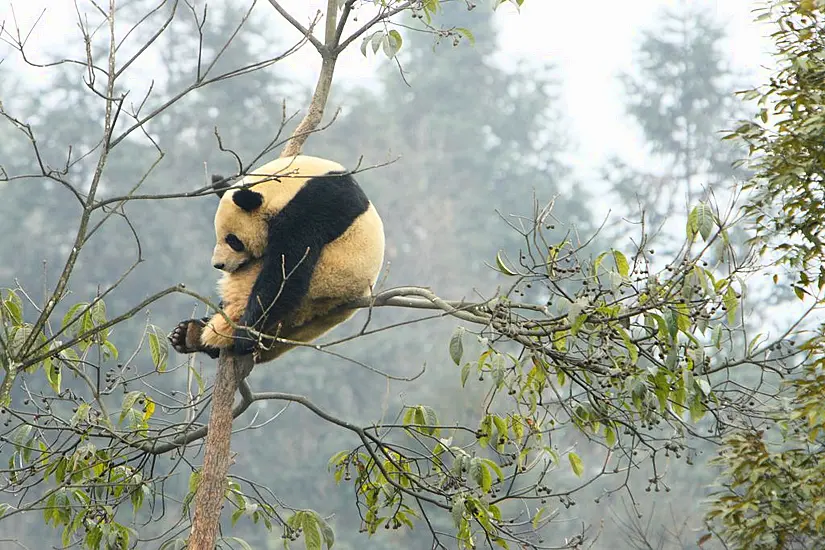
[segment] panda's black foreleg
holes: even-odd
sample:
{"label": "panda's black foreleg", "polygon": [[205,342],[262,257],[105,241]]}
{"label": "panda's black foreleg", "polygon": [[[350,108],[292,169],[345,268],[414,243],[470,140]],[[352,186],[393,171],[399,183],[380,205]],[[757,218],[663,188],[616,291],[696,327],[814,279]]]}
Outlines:
{"label": "panda's black foreleg", "polygon": [[[320,255],[321,246],[305,238],[296,237],[301,232],[285,232],[285,236],[275,235],[270,232],[269,241],[271,248],[277,246],[277,250],[267,250],[260,273],[254,285],[245,310],[238,324],[243,327],[250,327],[257,331],[261,332],[276,322],[281,321],[298,308],[308,291],[311,277]],[[245,355],[253,352],[258,344],[257,339],[246,329],[236,329],[233,350],[234,355]]]}
{"label": "panda's black foreleg", "polygon": [[201,352],[206,354],[213,359],[217,359],[220,353],[219,349],[207,346],[201,345],[201,333],[206,324],[210,319],[208,316],[200,319],[190,319],[182,321],[171,331],[167,337],[174,350],[182,354],[187,354]]}

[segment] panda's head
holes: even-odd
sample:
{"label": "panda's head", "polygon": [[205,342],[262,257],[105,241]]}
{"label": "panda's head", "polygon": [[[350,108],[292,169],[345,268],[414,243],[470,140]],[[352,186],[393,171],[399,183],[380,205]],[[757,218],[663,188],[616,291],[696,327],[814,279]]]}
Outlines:
{"label": "panda's head", "polygon": [[245,176],[240,182],[244,187],[230,185],[222,176],[213,176],[213,187],[221,200],[215,217],[216,242],[212,259],[213,267],[231,273],[245,266],[252,260],[262,258],[268,243],[269,219],[281,211],[307,181],[316,176],[344,170],[343,166],[330,160],[306,155],[299,155],[294,157],[280,157],[261,166]]}
{"label": "panda's head", "polygon": [[212,262],[214,267],[229,273],[239,270],[253,260],[262,257],[267,243],[267,216],[263,211],[264,195],[254,190],[247,188],[230,189],[220,176],[213,176],[214,186],[219,197],[221,198],[215,218],[216,244],[213,251]]}

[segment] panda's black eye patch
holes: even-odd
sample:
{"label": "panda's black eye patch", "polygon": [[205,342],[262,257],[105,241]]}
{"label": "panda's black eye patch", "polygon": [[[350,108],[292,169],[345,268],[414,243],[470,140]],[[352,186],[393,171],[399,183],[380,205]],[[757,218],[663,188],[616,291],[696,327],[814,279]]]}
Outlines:
{"label": "panda's black eye patch", "polygon": [[225,238],[226,243],[236,252],[242,252],[245,248],[244,244],[240,240],[236,235],[232,234],[228,234]]}

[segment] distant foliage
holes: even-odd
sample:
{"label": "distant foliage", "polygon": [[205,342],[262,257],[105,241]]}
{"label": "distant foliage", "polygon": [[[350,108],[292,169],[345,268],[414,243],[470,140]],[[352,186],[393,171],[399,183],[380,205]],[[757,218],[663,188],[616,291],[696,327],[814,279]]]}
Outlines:
{"label": "distant foliage", "polygon": [[720,130],[732,127],[736,119],[741,117],[744,105],[733,95],[740,77],[729,67],[724,50],[725,29],[722,22],[714,19],[713,12],[686,2],[663,12],[652,27],[643,31],[637,51],[633,68],[619,77],[625,92],[624,102],[627,113],[640,130],[649,155],[643,166],[635,166],[614,158],[605,169],[606,176],[625,205],[634,212],[640,207],[644,209],[647,222],[654,232],[666,220],[685,214],[685,206],[707,198],[710,192],[729,188],[745,172],[731,165],[743,155],[741,144],[721,141]]}
{"label": "distant foliage", "polygon": [[748,165],[756,174],[745,187],[753,194],[746,211],[753,217],[757,234],[755,242],[762,251],[772,250],[779,253],[781,260],[794,269],[798,276],[797,291],[807,295],[810,284],[819,289],[825,288],[825,267],[821,264],[825,250],[825,128],[825,58],[821,55],[825,45],[825,14],[820,0],[796,0],[788,2],[770,2],[769,7],[760,10],[759,20],[774,23],[775,58],[780,68],[765,85],[741,93],[744,98],[757,101],[760,109],[757,118],[740,125],[728,138],[743,140],[749,147],[751,156]]}
{"label": "distant foliage", "polygon": [[710,529],[726,542],[728,548],[766,550],[825,548],[825,410],[825,325],[814,323],[821,314],[825,284],[823,232],[825,213],[823,188],[825,169],[825,62],[825,4],[819,0],[770,1],[759,13],[758,20],[771,23],[778,69],[765,85],[742,93],[747,100],[757,99],[760,110],[754,121],[743,122],[727,139],[741,140],[751,148],[747,166],[756,173],[744,186],[749,193],[745,211],[754,225],[756,236],[750,241],[758,251],[771,258],[792,278],[794,292],[812,314],[802,324],[798,342],[788,341],[784,345],[799,348],[805,366],[784,379],[779,391],[783,398],[766,416],[768,423],[730,435],[715,462],[723,471],[707,514]]}

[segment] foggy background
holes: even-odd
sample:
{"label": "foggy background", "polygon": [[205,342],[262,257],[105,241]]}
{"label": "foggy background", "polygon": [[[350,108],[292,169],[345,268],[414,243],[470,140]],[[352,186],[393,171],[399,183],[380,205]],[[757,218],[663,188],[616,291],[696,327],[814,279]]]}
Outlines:
{"label": "foggy background", "polygon": [[[380,53],[363,57],[356,42],[338,62],[327,119],[338,106],[342,113],[329,129],[310,138],[303,152],[333,158],[346,165],[395,163],[361,173],[357,178],[384,218],[387,239],[385,286],[428,285],[441,297],[457,299],[491,295],[506,281],[489,268],[499,248],[517,256],[520,237],[498,216],[531,215],[534,197],[543,203],[556,197],[557,239],[574,229],[585,239],[612,213],[593,247],[627,247],[638,228],[621,220],[637,219],[642,205],[655,222],[671,221],[654,242],[663,254],[683,235],[685,207],[701,197],[701,186],[712,185],[721,190],[744,174],[729,167],[743,153],[719,142],[719,132],[749,113],[731,94],[760,81],[769,62],[764,30],[752,22],[751,3],[740,0],[696,2],[637,0],[632,2],[527,0],[520,13],[506,4],[493,13],[484,1],[470,13],[459,4],[446,9],[436,24],[470,27],[477,43],[435,46],[431,35],[405,32],[400,59],[404,74]],[[306,349],[256,370],[249,379],[253,387],[304,394],[327,411],[357,424],[392,420],[402,405],[422,403],[434,407],[445,425],[478,415],[486,390],[482,384],[462,386],[446,347],[457,321],[438,318],[383,332],[335,347],[335,351],[398,377],[413,377],[426,364],[426,373],[413,383],[387,379],[353,363]],[[147,126],[166,154],[142,186],[143,193],[179,192],[203,186],[205,172],[233,173],[233,158],[219,150],[212,130],[217,126],[225,144],[245,158],[255,156],[279,126],[282,100],[290,113],[306,106],[318,67],[317,53],[310,46],[270,68],[198,90]],[[333,515],[337,549],[429,548],[431,534],[424,528],[381,532],[371,538],[359,533],[351,484],[336,486],[326,464],[330,456],[358,442],[293,405],[268,425],[233,436],[234,474],[254,478],[291,505]],[[210,267],[215,199],[207,198],[129,203],[128,216],[139,234],[144,261],[106,302],[108,312],[125,311],[147,295],[177,283],[211,296],[219,273]],[[36,302],[64,262],[76,223],[76,206],[52,182],[0,183],[0,288],[22,284]],[[61,166],[69,144],[80,150],[92,146],[101,126],[100,102],[81,87],[82,68],[65,66],[47,70],[26,65],[12,49],[0,44],[0,100],[15,116],[32,122],[48,162]],[[701,500],[714,473],[702,465],[714,449],[699,447],[692,468],[677,460],[666,464],[669,492],[645,492],[646,471],[633,480],[639,509],[665,548],[694,548],[702,517]],[[191,80],[196,50],[192,22],[183,17],[127,78],[133,102],[154,85],[157,103]],[[15,19],[25,31],[47,7],[26,48],[35,61],[83,55],[72,4],[54,0],[0,5],[0,21]],[[634,548],[627,535],[629,502],[619,494],[594,505],[594,498],[619,482],[609,478],[579,494],[577,507],[561,510],[552,530],[557,539],[588,524],[599,537],[593,548]],[[129,226],[116,222],[87,244],[71,286],[78,302],[117,279],[136,254]],[[265,2],[261,3],[220,64],[226,69],[284,51],[299,35]],[[102,195],[124,194],[146,172],[157,151],[136,135],[110,157]],[[33,159],[25,141],[5,120],[0,125],[0,163],[15,173],[30,173]],[[212,2],[204,46],[215,49],[240,19],[244,2]],[[152,305],[148,314],[150,322],[169,331],[179,320],[206,313],[192,298],[176,297]],[[34,548],[42,548],[42,519],[31,513],[3,523],[2,530]],[[243,518],[231,532],[258,549],[282,547],[280,537]],[[146,315],[119,326],[113,338],[127,358],[137,345]],[[555,434],[554,447],[578,447],[588,469],[599,469],[601,454],[589,461],[586,441],[577,432]],[[262,402],[236,421],[237,428],[265,420],[283,409],[279,402]],[[326,2],[293,0],[283,4],[303,22]],[[378,325],[418,318],[415,312],[385,309],[374,314]],[[167,482],[168,494],[180,498],[188,480],[183,473]],[[183,371],[152,381],[159,388],[181,387]],[[152,3],[136,0],[124,5],[125,18],[135,18]],[[352,334],[364,320],[362,312],[331,336]],[[72,175],[82,188],[94,166],[81,163]],[[553,481],[558,487],[570,483],[571,472],[559,469]],[[214,373],[214,362],[199,358],[206,376]],[[691,140],[681,139],[680,123],[691,127]],[[166,513],[171,523],[179,507],[173,499]],[[649,101],[660,93],[662,110]],[[539,290],[525,299],[543,300]],[[170,364],[185,361],[172,352]]]}

